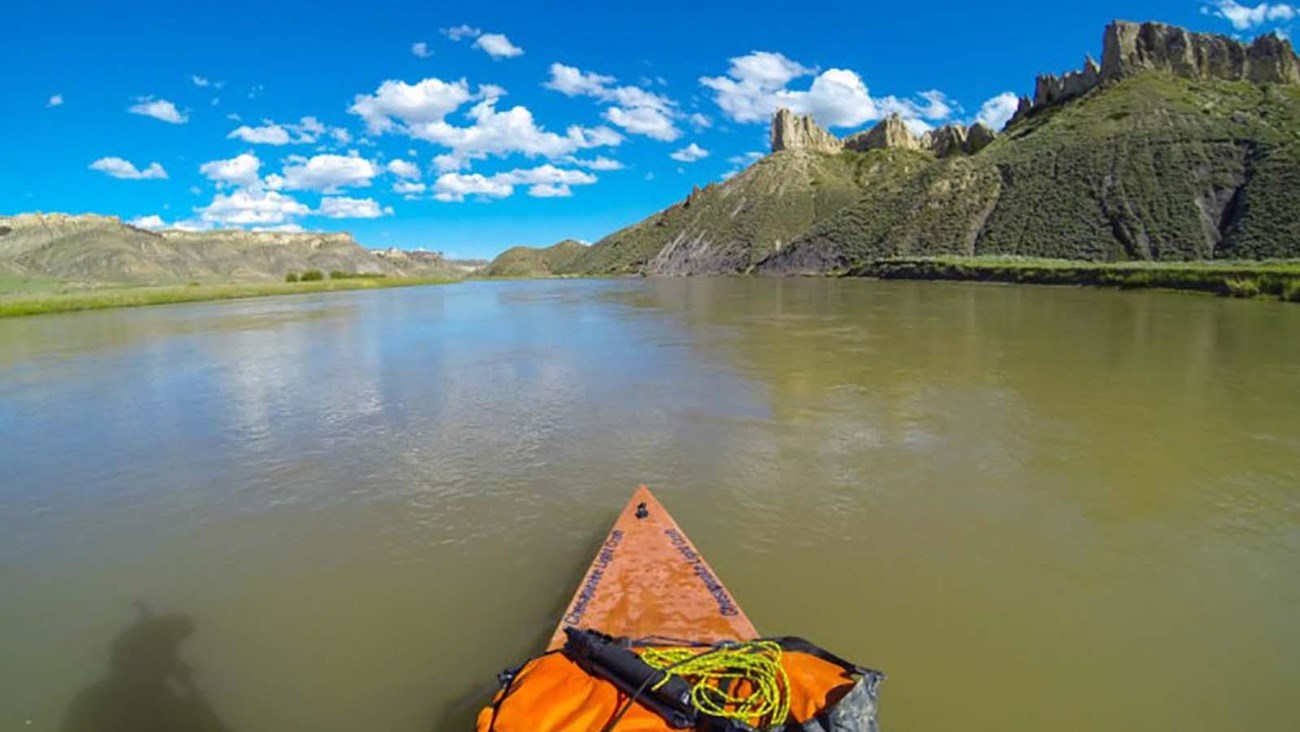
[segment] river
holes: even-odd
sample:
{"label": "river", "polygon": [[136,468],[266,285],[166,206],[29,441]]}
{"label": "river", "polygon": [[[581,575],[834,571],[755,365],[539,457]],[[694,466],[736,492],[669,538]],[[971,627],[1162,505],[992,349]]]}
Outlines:
{"label": "river", "polygon": [[0,320],[0,729],[102,731],[134,727],[153,699],[171,699],[172,732],[390,731],[469,728],[476,693],[501,669],[540,649],[613,518],[638,482],[652,486],[763,633],[801,635],[889,675],[881,690],[883,730],[1296,730],[1300,718],[1300,306],[1149,292],[849,280],[679,279],[494,282],[133,309]]}

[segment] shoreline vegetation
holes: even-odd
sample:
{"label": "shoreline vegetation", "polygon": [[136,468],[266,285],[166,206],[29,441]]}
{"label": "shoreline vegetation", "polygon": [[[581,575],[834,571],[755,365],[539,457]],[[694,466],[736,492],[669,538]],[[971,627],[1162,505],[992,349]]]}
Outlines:
{"label": "shoreline vegetation", "polygon": [[1201,292],[1222,296],[1300,302],[1300,261],[1208,262],[1098,262],[1029,258],[989,257],[898,257],[876,260],[849,270],[845,276],[891,279],[998,282],[1002,283],[1087,286],[1127,289],[1158,289]]}
{"label": "shoreline vegetation", "polygon": [[148,286],[102,287],[60,292],[26,292],[10,295],[0,292],[0,318],[114,308],[251,298],[258,297],[446,284],[457,282],[462,278],[344,277],[340,278],[287,282],[259,282]]}
{"label": "shoreline vegetation", "polygon": [[[1230,297],[1300,302],[1300,260],[1248,262],[1093,262],[1034,258],[949,256],[945,257],[897,257],[875,260],[843,272],[842,276],[894,280],[955,281],[1189,291]],[[355,276],[333,273],[318,280],[314,271],[305,278],[299,275],[282,282],[228,283],[149,286],[110,286],[50,291],[40,286],[19,288],[8,293],[0,292],[0,318],[102,309],[370,289],[450,284],[468,279],[507,280],[542,278],[583,278],[579,275],[434,277],[412,278]],[[76,286],[62,283],[63,288]]]}

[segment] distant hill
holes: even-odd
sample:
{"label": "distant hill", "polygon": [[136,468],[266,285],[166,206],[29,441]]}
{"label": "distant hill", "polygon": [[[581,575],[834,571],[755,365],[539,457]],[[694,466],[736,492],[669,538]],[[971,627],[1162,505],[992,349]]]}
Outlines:
{"label": "distant hill", "polygon": [[493,277],[541,277],[575,273],[574,263],[587,252],[588,246],[578,241],[569,239],[545,248],[518,246],[506,250],[478,273],[484,276]]}
{"label": "distant hill", "polygon": [[251,232],[235,230],[202,232],[165,231],[155,232],[130,226],[113,217],[91,215],[25,214],[0,218],[0,274],[75,282],[129,284],[169,284],[189,282],[279,281],[288,273],[315,270],[393,276],[452,276],[463,273],[463,268],[451,265],[438,253],[390,249],[376,252],[361,246],[348,234]]}
{"label": "distant hill", "polygon": [[572,265],[578,273],[691,274],[753,272],[779,274],[846,271],[875,258],[902,255],[1017,255],[1103,261],[1300,258],[1300,64],[1289,42],[1269,34],[1247,45],[1221,35],[1195,34],[1169,25],[1115,22],[1104,31],[1102,64],[1086,58],[1083,70],[1038,79],[1034,98],[1022,98],[1018,113],[1003,132],[951,125],[915,138],[896,117],[841,140],[804,118],[780,110],[772,121],[773,152],[730,180],[693,191],[684,201],[597,242]]}

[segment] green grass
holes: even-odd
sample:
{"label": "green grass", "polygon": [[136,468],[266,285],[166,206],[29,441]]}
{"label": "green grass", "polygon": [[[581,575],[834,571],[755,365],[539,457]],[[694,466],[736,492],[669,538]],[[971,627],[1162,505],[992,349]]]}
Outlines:
{"label": "green grass", "polygon": [[339,270],[331,270],[328,277],[333,280],[350,279],[379,279],[386,278],[388,275],[381,273],[350,272]]}
{"label": "green grass", "polygon": [[21,274],[14,274],[0,271],[0,299],[7,295],[50,293],[49,292],[61,287],[65,288],[73,286],[55,278],[41,275]]}
{"label": "green grass", "polygon": [[850,270],[849,275],[894,279],[981,281],[1060,285],[1081,285],[1124,288],[1153,288],[1204,292],[1233,297],[1279,299],[1300,303],[1300,261],[1230,262],[1187,262],[1183,263],[1127,262],[1104,263],[1049,259],[998,257],[895,257],[876,260]]}
{"label": "green grass", "polygon": [[1283,287],[1282,295],[1282,299],[1291,302],[1300,302],[1300,280],[1292,280]]}
{"label": "green grass", "polygon": [[[932,159],[923,153],[903,150],[875,150],[865,153],[846,151],[837,155],[788,150],[765,157],[723,184],[712,184],[643,221],[609,235],[594,245],[575,263],[575,271],[586,274],[685,273],[720,274],[746,272],[832,214],[858,201],[864,192],[889,187],[926,166]],[[654,261],[670,242],[677,244],[677,251],[665,261]]]}
{"label": "green grass", "polygon": [[479,273],[481,277],[494,278],[523,278],[546,277],[572,274],[574,263],[587,251],[588,247],[574,240],[565,240],[554,245],[544,248],[521,246],[512,247],[498,256]]}
{"label": "green grass", "polygon": [[10,317],[87,310],[284,295],[453,283],[460,280],[445,278],[366,278],[290,283],[276,282],[147,287],[109,288],[72,292],[6,295],[0,296],[0,317]]}

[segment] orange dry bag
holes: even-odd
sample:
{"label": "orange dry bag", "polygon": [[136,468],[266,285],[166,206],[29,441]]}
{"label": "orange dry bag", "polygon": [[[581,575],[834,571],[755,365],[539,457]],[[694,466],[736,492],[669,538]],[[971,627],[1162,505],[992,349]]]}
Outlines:
{"label": "orange dry bag", "polygon": [[[609,637],[592,631],[568,629],[568,641],[563,648],[533,659],[516,672],[505,674],[502,688],[478,716],[477,732],[660,732],[685,729],[720,731],[877,732],[876,693],[884,674],[858,666],[799,638],[778,638],[752,642],[669,646]],[[747,702],[757,686],[738,669],[728,669],[726,660],[710,680],[700,680],[691,671],[698,661],[714,655],[742,660],[745,650],[759,644],[777,650],[779,705],[764,707],[764,714],[747,718]],[[680,667],[662,665],[661,658],[679,658]]]}

